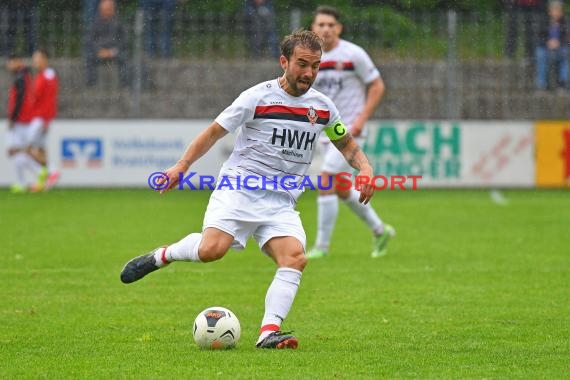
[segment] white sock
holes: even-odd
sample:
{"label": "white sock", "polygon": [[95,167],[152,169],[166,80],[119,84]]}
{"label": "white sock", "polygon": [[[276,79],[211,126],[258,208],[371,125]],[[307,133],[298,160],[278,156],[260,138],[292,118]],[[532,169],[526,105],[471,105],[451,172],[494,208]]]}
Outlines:
{"label": "white sock", "polygon": [[265,313],[262,322],[260,336],[258,342],[265,338],[269,334],[274,331],[279,330],[282,322],[287,316],[293,303],[296,293],[300,283],[302,272],[291,268],[279,268],[276,272],[275,276],[267,292],[265,302]]}
{"label": "white sock", "polygon": [[27,185],[25,178],[26,162],[26,158],[27,154],[23,152],[19,152],[9,157],[11,161],[14,166],[16,177],[16,183],[22,187],[26,187]]}
{"label": "white sock", "polygon": [[332,233],[338,214],[338,198],[336,194],[332,194],[330,195],[320,195],[318,198],[318,227],[316,241],[315,245],[317,249],[327,251],[329,247]]}
{"label": "white sock", "polygon": [[[192,233],[179,241],[167,247],[163,256],[162,248],[156,251],[155,256],[156,265],[160,267],[172,261],[182,261],[201,262],[198,253],[199,246],[202,238],[202,233]],[[163,261],[166,260],[166,263]]]}
{"label": "white sock", "polygon": [[351,189],[350,194],[348,198],[344,200],[348,207],[365,222],[375,235],[381,235],[384,230],[384,225],[380,218],[370,203],[364,204],[359,202],[360,192],[354,189]]}
{"label": "white sock", "polygon": [[155,265],[159,267],[162,267],[170,263],[166,259],[166,249],[169,247],[160,247],[156,249],[155,248],[154,255],[155,261]]}
{"label": "white sock", "polygon": [[26,164],[27,169],[31,171],[34,177],[34,180],[38,177],[42,169],[42,165],[37,162],[33,157],[28,154],[25,154],[25,158]]}

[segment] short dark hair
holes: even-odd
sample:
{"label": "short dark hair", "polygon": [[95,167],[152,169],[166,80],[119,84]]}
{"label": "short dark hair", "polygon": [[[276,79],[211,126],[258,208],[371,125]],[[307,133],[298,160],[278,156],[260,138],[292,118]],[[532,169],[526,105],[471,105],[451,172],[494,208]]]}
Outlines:
{"label": "short dark hair", "polygon": [[324,5],[316,8],[315,13],[314,11],[313,20],[317,15],[322,14],[334,17],[337,22],[340,22],[340,15],[339,11],[335,8],[331,6]]}
{"label": "short dark hair", "polygon": [[36,49],[35,52],[37,52],[41,53],[44,57],[49,59],[49,54],[46,48],[44,47],[40,47]]}
{"label": "short dark hair", "polygon": [[311,31],[302,29],[298,29],[291,34],[287,36],[282,40],[280,48],[281,54],[286,57],[288,61],[291,57],[296,46],[300,45],[313,51],[322,51],[322,45],[323,41],[318,35]]}

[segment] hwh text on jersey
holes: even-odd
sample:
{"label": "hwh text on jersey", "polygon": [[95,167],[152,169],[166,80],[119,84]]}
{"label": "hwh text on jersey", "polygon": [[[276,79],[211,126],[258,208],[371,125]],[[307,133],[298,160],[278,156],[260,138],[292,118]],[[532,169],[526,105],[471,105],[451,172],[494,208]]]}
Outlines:
{"label": "hwh text on jersey", "polygon": [[[271,141],[272,145],[278,145],[285,147],[286,146],[290,148],[302,149],[306,150],[309,145],[311,150],[313,149],[313,145],[316,139],[317,133],[305,131],[292,130],[288,129],[282,129],[281,132],[276,128],[273,128],[273,133]],[[278,144],[275,142],[279,142]]]}

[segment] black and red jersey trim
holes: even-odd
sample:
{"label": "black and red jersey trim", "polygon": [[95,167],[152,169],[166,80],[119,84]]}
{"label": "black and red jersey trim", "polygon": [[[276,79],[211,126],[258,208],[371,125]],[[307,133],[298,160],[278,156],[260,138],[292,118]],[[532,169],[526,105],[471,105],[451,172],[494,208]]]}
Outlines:
{"label": "black and red jersey trim", "polygon": [[[280,105],[271,105],[269,106],[258,106],[255,108],[254,119],[278,119],[305,122],[311,122],[308,116],[309,108],[284,106]],[[328,125],[330,118],[330,111],[322,110],[315,110],[318,118],[313,122],[322,125]]]}
{"label": "black and red jersey trim", "polygon": [[328,70],[334,70],[353,71],[355,70],[353,62],[349,61],[340,62],[338,61],[322,61],[319,66],[319,70],[325,71]]}

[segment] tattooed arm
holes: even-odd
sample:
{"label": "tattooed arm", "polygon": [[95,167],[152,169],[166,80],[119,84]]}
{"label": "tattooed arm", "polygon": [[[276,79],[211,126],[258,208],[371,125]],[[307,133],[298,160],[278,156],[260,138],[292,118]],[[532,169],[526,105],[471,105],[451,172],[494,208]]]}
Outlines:
{"label": "tattooed arm", "polygon": [[366,156],[356,141],[349,132],[341,138],[337,140],[330,140],[343,155],[346,161],[355,169],[359,171],[358,177],[362,179],[356,181],[357,183],[361,183],[360,190],[360,202],[366,204],[369,202],[373,195],[374,191],[374,187],[370,184],[373,176],[373,170]]}

